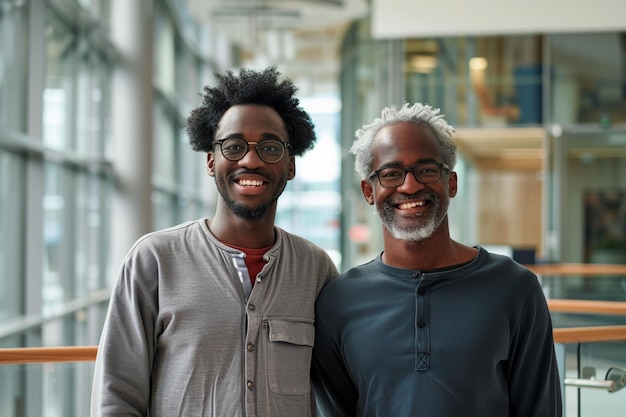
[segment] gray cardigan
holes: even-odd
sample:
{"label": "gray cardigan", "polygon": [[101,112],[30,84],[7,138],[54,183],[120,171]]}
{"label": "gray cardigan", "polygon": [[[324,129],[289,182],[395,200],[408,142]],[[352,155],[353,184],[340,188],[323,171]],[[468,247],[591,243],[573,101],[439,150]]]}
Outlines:
{"label": "gray cardigan", "polygon": [[321,288],[338,273],[335,266],[325,251],[306,240],[276,227],[276,243],[265,255],[267,263],[259,274],[247,303],[234,259],[242,253],[219,242],[208,229],[205,218],[146,235],[137,241],[124,261],[119,279],[113,290],[96,361],[92,398],[92,417],[120,415],[160,417],[189,416],[225,417],[234,416],[264,416],[306,417],[315,415],[309,379],[309,368],[314,336],[314,302]]}

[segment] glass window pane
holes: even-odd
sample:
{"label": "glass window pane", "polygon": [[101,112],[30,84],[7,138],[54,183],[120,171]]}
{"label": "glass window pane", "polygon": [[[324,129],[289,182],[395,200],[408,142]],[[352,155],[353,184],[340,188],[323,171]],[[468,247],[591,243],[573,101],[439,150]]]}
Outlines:
{"label": "glass window pane", "polygon": [[[579,373],[578,378],[604,380],[613,380],[612,374],[621,379],[626,378],[626,342],[620,341],[618,342],[586,343],[580,344]],[[621,416],[626,402],[626,389],[610,392],[600,389],[579,389],[579,403],[580,417],[602,416],[606,417]]]}
{"label": "glass window pane", "polygon": [[110,82],[110,64],[102,60],[96,53],[91,53],[88,60],[82,63],[77,80],[78,93],[77,97],[76,124],[76,149],[80,154],[95,157],[102,157],[106,148],[105,142],[106,138],[105,123],[109,120]]}
{"label": "glass window pane", "polygon": [[81,49],[85,48],[80,42],[79,38],[67,26],[54,11],[48,8],[46,16],[46,34],[47,38],[46,47],[46,86],[43,98],[43,111],[44,129],[43,144],[58,149],[71,149],[72,117],[75,104],[74,99],[78,72],[77,67],[80,57]]}
{"label": "glass window pane", "polygon": [[28,67],[27,63],[27,35],[28,25],[23,25],[23,15],[28,8],[15,5],[20,2],[3,2],[0,12],[0,127],[24,131],[26,123],[26,78],[27,72],[23,69]]}
{"label": "glass window pane", "polygon": [[102,288],[107,279],[104,275],[108,272],[105,261],[108,256],[108,250],[105,232],[109,229],[105,226],[109,223],[108,214],[105,204],[109,189],[101,177],[93,174],[81,174],[77,176],[76,196],[76,214],[74,218],[75,248],[73,257],[74,261],[74,274],[73,297],[84,297],[92,291]]}
{"label": "glass window pane", "polygon": [[626,33],[608,32],[606,33],[551,35],[549,42],[553,69],[552,105],[551,109],[554,123],[565,125],[576,123],[591,123],[605,128],[617,123],[626,122],[626,55]]}
{"label": "glass window pane", "polygon": [[72,188],[71,179],[67,171],[57,164],[47,163],[45,167],[45,193],[43,197],[44,229],[44,256],[42,292],[43,300],[43,314],[52,312],[61,307],[64,301],[71,296],[71,291],[67,292],[64,284],[71,272],[69,263],[64,255],[72,251],[71,242],[71,198],[68,194]]}
{"label": "glass window pane", "polygon": [[0,150],[0,235],[11,238],[0,239],[0,321],[19,316],[22,309],[22,286],[24,282],[24,271],[21,261],[24,255],[22,250],[24,246],[23,235],[25,191],[24,182],[24,166],[22,158],[14,154]]}
{"label": "glass window pane", "polygon": [[445,109],[447,119],[454,125],[476,126],[539,125],[542,121],[542,38],[538,36],[493,36],[487,37],[420,39],[409,39],[405,41],[405,62],[406,84],[408,101],[425,102],[435,107]]}
{"label": "glass window pane", "polygon": [[167,228],[179,223],[177,216],[177,210],[176,197],[167,192],[159,191],[154,191],[152,195],[153,211],[153,229],[157,230]]}
{"label": "glass window pane", "polygon": [[153,169],[153,178],[158,181],[163,181],[167,183],[173,184],[176,179],[175,173],[176,149],[176,120],[163,104],[159,102],[155,106],[154,130]]}

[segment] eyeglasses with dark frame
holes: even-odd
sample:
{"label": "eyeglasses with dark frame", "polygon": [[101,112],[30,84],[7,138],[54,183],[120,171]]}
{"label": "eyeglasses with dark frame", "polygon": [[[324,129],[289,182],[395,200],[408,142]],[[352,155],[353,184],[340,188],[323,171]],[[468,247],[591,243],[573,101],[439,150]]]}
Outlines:
{"label": "eyeglasses with dark frame", "polygon": [[271,139],[262,140],[258,142],[246,141],[240,138],[228,138],[215,141],[215,144],[220,146],[222,155],[228,160],[233,161],[237,161],[243,159],[250,149],[250,145],[255,145],[255,149],[258,156],[264,162],[272,164],[278,162],[283,158],[286,148],[291,148],[290,144],[279,140]]}
{"label": "eyeglasses with dark frame", "polygon": [[448,164],[437,162],[425,162],[407,167],[384,167],[376,170],[369,174],[368,179],[372,180],[374,177],[378,177],[378,180],[381,186],[387,188],[393,188],[401,186],[404,182],[408,173],[412,172],[417,181],[423,184],[433,183],[439,180],[441,175],[441,168],[450,171]]}

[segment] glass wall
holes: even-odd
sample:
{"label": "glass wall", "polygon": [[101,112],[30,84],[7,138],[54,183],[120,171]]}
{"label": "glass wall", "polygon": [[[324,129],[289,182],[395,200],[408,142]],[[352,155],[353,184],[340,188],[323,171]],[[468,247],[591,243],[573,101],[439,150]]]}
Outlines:
{"label": "glass wall", "polygon": [[[29,46],[27,32],[23,24],[28,19],[29,11],[26,7],[15,4],[4,5],[0,10],[0,87],[0,143],[4,144],[0,150],[0,232],[4,237],[0,246],[0,284],[2,304],[0,308],[0,323],[18,320],[24,312],[24,302],[27,287],[21,279],[28,272],[23,260],[26,255],[26,241],[24,233],[28,218],[25,209],[27,198],[25,191],[27,184],[28,161],[18,144],[24,138],[27,131],[28,75],[23,69],[29,62],[28,52]],[[4,343],[15,343],[20,341],[20,337],[12,336],[5,342],[0,338],[0,345]],[[38,144],[28,143],[34,147]]]}
{"label": "glass wall", "polygon": [[296,158],[296,176],[287,185],[278,203],[276,222],[278,226],[308,239],[326,250],[338,266],[343,265],[340,244],[340,225],[338,220],[341,212],[340,181],[340,160],[341,150],[338,137],[341,104],[337,96],[331,95],[323,95],[316,97],[306,97],[301,100],[302,107],[310,114],[315,127],[317,138],[315,147],[303,155]]}
{"label": "glass wall", "polygon": [[548,128],[552,151],[552,186],[555,197],[551,214],[551,235],[556,257],[568,262],[626,263],[626,33],[592,33],[553,35],[549,39],[550,63],[553,79],[550,98],[550,124]]}
{"label": "glass wall", "polygon": [[[0,232],[4,238],[0,241],[0,347],[75,345],[96,345],[99,340],[111,285],[116,279],[118,260],[112,260],[113,237],[121,219],[114,214],[113,202],[120,197],[114,155],[118,157],[127,150],[113,141],[114,94],[126,94],[113,89],[115,77],[120,71],[119,53],[110,36],[110,8],[117,1],[95,0],[87,1],[46,0],[42,1],[0,1]],[[225,38],[218,38],[192,20],[178,2],[160,0],[153,3],[154,23],[154,74],[129,74],[153,80],[154,100],[144,104],[150,109],[154,146],[149,146],[153,172],[147,187],[152,193],[153,225],[148,231],[212,214],[215,194],[205,168],[206,156],[190,150],[184,129],[187,113],[197,105],[202,87],[213,79],[208,74],[234,65],[232,49]],[[28,367],[1,367],[0,385],[12,389],[0,390],[0,415],[45,415],[87,416],[92,369],[90,365],[64,368],[53,375]],[[123,126],[131,132],[134,126]]]}
{"label": "glass wall", "polygon": [[5,236],[12,236],[11,240],[7,238],[0,240],[0,324],[4,321],[18,317],[22,310],[21,300],[24,294],[23,280],[15,279],[24,275],[24,267],[20,260],[23,256],[23,250],[24,242],[21,234],[25,218],[23,211],[24,203],[23,194],[24,186],[23,175],[25,170],[23,158],[16,154],[0,150],[0,233]]}
{"label": "glass wall", "polygon": [[[384,106],[406,102],[423,102],[441,109],[455,129],[461,158],[457,168],[460,190],[450,207],[450,226],[454,238],[468,244],[499,245],[529,248],[542,261],[569,262],[624,262],[626,220],[624,216],[626,127],[626,36],[622,32],[514,35],[380,40],[371,39],[368,20],[356,22],[347,33],[342,50],[342,146],[344,150],[342,171],[343,251],[347,266],[370,259],[381,250],[380,223],[362,197],[351,156],[346,154],[354,138],[354,131],[378,116]],[[603,200],[601,214],[590,204],[591,200]],[[610,258],[605,245],[617,246]],[[611,218],[605,221],[589,220],[599,216]]]}
{"label": "glass wall", "polygon": [[542,36],[499,36],[472,38],[458,37],[427,39],[407,39],[404,44],[404,75],[406,79],[406,97],[408,101],[422,101],[444,110],[448,120],[455,126],[471,127],[478,126],[483,127],[525,125],[541,125],[542,118]]}
{"label": "glass wall", "polygon": [[28,9],[13,4],[4,5],[0,9],[0,72],[0,143],[4,144],[0,149],[0,234],[5,237],[0,240],[0,323],[19,317],[23,312],[24,284],[18,277],[23,277],[25,272],[22,260],[25,255],[25,246],[23,231],[26,219],[24,209],[26,199],[24,194],[26,166],[25,159],[16,143],[26,132],[27,81],[26,72],[22,70],[27,64],[28,37],[23,23],[27,17]]}
{"label": "glass wall", "polygon": [[26,67],[27,60],[28,42],[27,29],[24,24],[27,18],[27,8],[17,2],[3,2],[0,8],[0,55],[0,126],[18,131],[25,131],[25,111],[27,103],[27,72],[21,70]]}

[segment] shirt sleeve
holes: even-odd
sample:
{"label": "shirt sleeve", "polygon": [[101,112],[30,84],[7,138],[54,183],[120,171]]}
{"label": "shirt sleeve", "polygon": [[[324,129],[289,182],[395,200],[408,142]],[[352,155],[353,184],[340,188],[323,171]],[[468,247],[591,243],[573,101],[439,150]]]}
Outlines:
{"label": "shirt sleeve", "polygon": [[[358,393],[350,375],[342,360],[338,345],[333,339],[324,321],[324,315],[316,313],[316,334],[312,362],[312,378],[318,414],[319,417],[355,417],[358,397]],[[322,309],[325,307],[318,305],[315,309]]]}
{"label": "shirt sleeve", "polygon": [[91,417],[115,416],[119,415],[132,416],[147,416],[150,398],[150,373],[152,366],[155,348],[155,335],[156,310],[154,302],[144,282],[139,278],[158,274],[156,270],[140,264],[137,259],[127,258],[118,281],[113,289],[96,359],[92,392]]}
{"label": "shirt sleeve", "polygon": [[520,321],[516,331],[513,336],[509,360],[508,371],[511,415],[529,417],[562,417],[562,407],[561,386],[554,347],[552,324],[545,297],[537,280],[534,285],[524,305]]}

